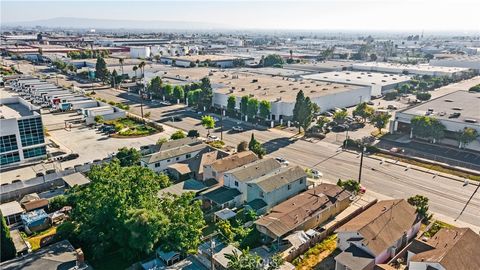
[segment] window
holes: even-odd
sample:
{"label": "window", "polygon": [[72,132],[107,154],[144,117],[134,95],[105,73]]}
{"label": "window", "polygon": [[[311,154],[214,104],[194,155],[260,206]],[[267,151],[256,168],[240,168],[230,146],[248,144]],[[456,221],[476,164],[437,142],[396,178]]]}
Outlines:
{"label": "window", "polygon": [[191,157],[191,154],[186,154],[186,157],[187,159]]}
{"label": "window", "polygon": [[9,151],[18,149],[18,147],[16,137],[15,135],[6,135],[8,136],[4,136],[0,137],[0,152],[7,152]]}
{"label": "window", "polygon": [[299,180],[301,181],[298,183],[303,184],[304,180],[303,178]]}
{"label": "window", "polygon": [[291,190],[291,184],[288,184],[287,187],[288,190]]}
{"label": "window", "polygon": [[237,188],[239,185],[240,184],[236,181],[235,180],[234,184]]}
{"label": "window", "polygon": [[161,167],[160,166],[160,162],[156,162],[158,163],[155,163],[155,168]]}
{"label": "window", "polygon": [[180,160],[179,159],[179,157],[176,157],[176,161]]}
{"label": "window", "polygon": [[168,159],[167,162],[170,162],[172,160]]}
{"label": "window", "polygon": [[12,152],[14,153],[9,153],[0,155],[0,165],[4,165],[20,161],[20,157],[18,152]]}
{"label": "window", "polygon": [[40,144],[45,142],[44,138],[43,129],[41,118],[37,117],[28,119],[18,120],[18,124],[19,130],[22,146],[29,146],[37,144]]}
{"label": "window", "polygon": [[40,146],[42,147],[39,147],[23,150],[24,157],[25,159],[28,158],[41,156],[46,155],[46,147],[44,146]]}

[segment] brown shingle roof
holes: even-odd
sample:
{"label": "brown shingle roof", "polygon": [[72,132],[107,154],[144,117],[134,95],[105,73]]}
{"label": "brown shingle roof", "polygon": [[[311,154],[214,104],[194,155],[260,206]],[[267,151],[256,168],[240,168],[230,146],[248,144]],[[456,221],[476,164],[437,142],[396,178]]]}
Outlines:
{"label": "brown shingle roof", "polygon": [[30,201],[28,202],[23,204],[23,208],[28,212],[37,209],[42,208],[48,206],[49,202],[47,199],[39,199],[37,200]]}
{"label": "brown shingle roof", "polygon": [[226,157],[221,159],[217,160],[211,164],[215,171],[220,172],[224,172],[248,164],[257,160],[258,160],[258,158],[253,152],[249,151],[243,151],[245,152],[240,152]]}
{"label": "brown shingle roof", "polygon": [[375,255],[379,255],[381,253],[393,244],[399,239],[419,221],[419,218],[416,212],[416,209],[402,199],[392,200],[381,201],[369,208],[359,215],[348,222],[337,230],[339,232],[359,232],[364,239],[363,244],[369,248]]}
{"label": "brown shingle roof", "polygon": [[441,264],[447,270],[453,269],[472,270],[476,270],[480,269],[480,258],[479,254],[480,246],[480,236],[468,228],[459,228],[449,229],[443,228],[435,234],[435,236],[428,240],[427,243],[434,248],[434,249],[417,254],[412,257],[411,261],[420,262],[432,262]]}
{"label": "brown shingle roof", "polygon": [[320,211],[333,204],[337,201],[342,201],[346,199],[350,196],[349,192],[335,185],[325,183],[299,194],[287,200],[272,208],[269,214],[261,218],[255,222],[256,224],[264,227],[278,237],[280,237],[294,230],[304,222]]}

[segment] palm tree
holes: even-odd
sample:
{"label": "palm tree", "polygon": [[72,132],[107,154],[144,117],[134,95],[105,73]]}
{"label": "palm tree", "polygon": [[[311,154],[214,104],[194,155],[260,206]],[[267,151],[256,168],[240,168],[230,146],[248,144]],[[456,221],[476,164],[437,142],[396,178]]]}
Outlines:
{"label": "palm tree", "polygon": [[145,61],[141,61],[139,65],[138,66],[142,72],[142,78],[144,78],[144,69],[146,64]]}
{"label": "palm tree", "polygon": [[134,65],[133,68],[132,68],[135,73],[135,78],[137,78],[137,74],[138,66]]}
{"label": "palm tree", "polygon": [[121,78],[119,84],[121,86],[123,80],[124,74],[123,63],[124,65],[124,60],[123,58],[119,58],[119,62],[121,66],[121,71],[122,73]]}

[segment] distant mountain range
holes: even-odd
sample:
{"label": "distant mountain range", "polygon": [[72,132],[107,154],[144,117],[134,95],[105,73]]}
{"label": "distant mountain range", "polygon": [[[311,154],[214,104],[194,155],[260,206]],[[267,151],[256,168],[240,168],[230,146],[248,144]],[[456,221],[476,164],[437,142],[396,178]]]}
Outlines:
{"label": "distant mountain range", "polygon": [[92,29],[147,29],[152,30],[157,29],[168,30],[166,29],[185,30],[193,29],[197,30],[220,29],[225,29],[232,28],[231,26],[212,23],[179,21],[158,21],[124,20],[102,19],[80,18],[74,18],[59,17],[50,19],[20,22],[8,22],[3,24],[3,26],[16,27],[14,26],[31,27],[40,26],[50,28],[59,28]]}

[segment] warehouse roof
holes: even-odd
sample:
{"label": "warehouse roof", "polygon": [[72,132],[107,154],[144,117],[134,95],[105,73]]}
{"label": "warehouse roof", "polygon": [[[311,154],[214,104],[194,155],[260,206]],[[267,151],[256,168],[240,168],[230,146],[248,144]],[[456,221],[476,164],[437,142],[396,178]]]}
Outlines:
{"label": "warehouse roof", "polygon": [[261,100],[276,101],[294,101],[299,90],[303,90],[306,96],[313,98],[341,92],[350,91],[360,88],[360,86],[356,86],[344,84],[337,84],[329,82],[321,82],[313,80],[288,78],[284,77],[271,76],[256,74],[245,72],[233,72],[217,71],[211,73],[209,77],[211,81],[215,93],[220,93],[229,95],[242,96],[249,95]]}
{"label": "warehouse roof", "polygon": [[411,77],[404,75],[388,74],[373,72],[347,71],[340,71],[336,72],[330,72],[305,75],[301,77],[308,79],[331,82],[340,83],[354,84],[365,85],[386,85],[402,83],[411,80]]}
{"label": "warehouse roof", "polygon": [[[398,112],[399,113],[422,116],[427,114],[427,111],[432,111],[427,115],[440,119],[444,119],[449,121],[464,122],[471,120],[477,120],[476,124],[480,124],[480,112],[478,105],[480,102],[480,93],[471,92],[459,90],[442,96]],[[459,117],[452,117],[452,113],[460,113]]]}
{"label": "warehouse roof", "polygon": [[208,60],[212,62],[227,61],[232,61],[236,59],[245,59],[245,57],[232,56],[220,55],[189,55],[191,56],[186,55],[184,56],[177,56],[179,57],[172,56],[168,56],[160,57],[166,59],[170,59],[178,61],[185,61],[194,62],[198,61],[200,62],[204,62]]}
{"label": "warehouse roof", "polygon": [[467,68],[448,67],[438,66],[433,66],[426,64],[413,65],[409,64],[390,63],[382,62],[365,62],[363,63],[355,63],[353,66],[354,69],[368,69],[375,70],[376,68],[387,69],[401,73],[403,70],[407,70],[412,73],[425,71],[451,73],[460,72],[468,70]]}

